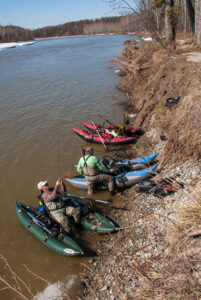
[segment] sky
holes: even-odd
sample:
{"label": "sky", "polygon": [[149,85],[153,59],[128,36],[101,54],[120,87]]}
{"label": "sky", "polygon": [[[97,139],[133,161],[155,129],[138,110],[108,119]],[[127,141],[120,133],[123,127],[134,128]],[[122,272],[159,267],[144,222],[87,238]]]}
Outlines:
{"label": "sky", "polygon": [[0,25],[4,26],[9,25],[13,25],[23,27],[23,28],[34,29],[50,25],[54,25],[63,24],[68,22],[81,20],[86,19],[92,19],[111,16],[118,15],[117,11],[113,11],[107,1],[108,0],[0,0]]}

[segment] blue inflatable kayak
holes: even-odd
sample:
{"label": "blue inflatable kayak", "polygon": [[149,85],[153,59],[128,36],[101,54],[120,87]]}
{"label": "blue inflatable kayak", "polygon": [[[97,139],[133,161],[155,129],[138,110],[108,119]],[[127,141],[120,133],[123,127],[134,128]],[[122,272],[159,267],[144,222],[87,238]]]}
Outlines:
{"label": "blue inflatable kayak", "polygon": [[157,157],[158,153],[156,153],[148,156],[135,159],[129,159],[123,160],[115,158],[109,157],[103,157],[100,161],[104,166],[110,169],[111,168],[118,168],[123,171],[125,166],[125,169],[127,172],[137,170],[143,169],[147,167],[148,167],[149,163],[150,163]]}
{"label": "blue inflatable kayak", "polygon": [[[117,188],[125,188],[130,187],[135,184],[149,177],[153,174],[154,174],[154,170],[156,169],[157,165],[154,165],[154,166],[144,169],[136,171],[125,172],[114,176]],[[66,178],[67,183],[68,182],[75,187],[82,189],[87,189],[87,182],[84,176],[74,176],[76,177]],[[105,185],[102,183],[97,183],[96,189],[107,189],[107,185]]]}
{"label": "blue inflatable kayak", "polygon": [[137,163],[141,164],[145,164],[149,163],[155,159],[157,157],[158,153],[154,153],[156,154],[152,154],[148,156],[135,159],[127,159],[122,161],[121,163],[126,164],[137,164]]}

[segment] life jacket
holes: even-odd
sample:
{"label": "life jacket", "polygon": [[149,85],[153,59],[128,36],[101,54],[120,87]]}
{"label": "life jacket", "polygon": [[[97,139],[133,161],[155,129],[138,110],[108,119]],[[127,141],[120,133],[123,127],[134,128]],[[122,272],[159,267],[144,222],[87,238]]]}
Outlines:
{"label": "life jacket", "polygon": [[38,206],[39,211],[44,211],[48,214],[53,211],[55,211],[59,209],[62,209],[64,207],[64,203],[63,202],[62,197],[61,195],[57,195],[57,196],[54,200],[50,201],[48,201],[45,203],[43,199],[42,194],[38,196],[39,200],[39,208]]}
{"label": "life jacket", "polygon": [[43,200],[40,199],[43,197],[40,197],[39,200],[39,205],[38,209],[40,212],[45,211],[45,205]]}

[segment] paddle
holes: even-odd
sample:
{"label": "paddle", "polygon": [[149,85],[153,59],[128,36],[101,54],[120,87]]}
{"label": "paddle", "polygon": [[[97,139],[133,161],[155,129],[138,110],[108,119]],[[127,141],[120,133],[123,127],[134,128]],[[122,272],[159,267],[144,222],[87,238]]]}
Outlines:
{"label": "paddle", "polygon": [[108,149],[103,140],[100,134],[93,121],[92,122],[92,123],[96,131],[97,132],[100,139],[104,147],[105,151],[108,151]]}
{"label": "paddle", "polygon": [[116,127],[116,125],[115,125],[110,121],[101,115],[99,116],[102,118],[107,122],[109,123],[107,124],[109,124]]}
{"label": "paddle", "polygon": [[[66,196],[71,197],[69,198],[80,199],[90,201],[99,202],[104,204],[108,204],[112,202],[101,200],[95,199],[82,196],[75,195],[71,194],[67,194],[66,192]],[[123,208],[119,207],[109,206],[108,205],[106,206],[112,209],[116,209],[119,210],[130,211],[126,208]]]}
{"label": "paddle", "polygon": [[106,206],[112,209],[120,210],[129,211],[131,211],[129,209],[125,208],[118,207],[110,206]]}
{"label": "paddle", "polygon": [[112,203],[107,201],[95,199],[82,196],[75,195],[67,193],[66,192],[66,196],[71,197],[69,198],[79,199],[91,201],[98,202],[106,204]]}
{"label": "paddle", "polygon": [[70,175],[73,169],[73,166],[72,166],[68,173],[67,173],[65,177],[68,178],[69,178]]}

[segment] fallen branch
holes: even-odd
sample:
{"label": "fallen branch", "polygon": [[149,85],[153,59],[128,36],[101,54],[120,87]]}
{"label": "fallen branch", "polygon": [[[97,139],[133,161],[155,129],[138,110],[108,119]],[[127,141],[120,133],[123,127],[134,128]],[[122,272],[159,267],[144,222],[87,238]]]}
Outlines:
{"label": "fallen branch", "polygon": [[100,298],[98,298],[93,290],[89,285],[85,279],[82,279],[89,289],[95,298],[96,299],[98,300]]}
{"label": "fallen branch", "polygon": [[43,281],[49,285],[52,284],[50,282],[43,278],[38,275],[32,271],[25,265],[24,266],[28,272],[35,276],[36,279],[39,279]]}
{"label": "fallen branch", "polygon": [[170,221],[177,229],[177,230],[181,232],[184,231],[180,228],[181,227],[177,225],[172,219],[165,215],[158,213],[155,214],[161,217],[163,217]]}
{"label": "fallen branch", "polygon": [[19,295],[22,299],[29,300],[31,299],[29,298],[28,298],[25,296],[19,291],[17,291],[19,290],[15,288],[8,283],[5,279],[0,276],[0,281],[5,284],[8,289],[10,289]]}
{"label": "fallen branch", "polygon": [[[34,296],[29,287],[13,270],[12,269],[5,258],[1,255],[0,254],[0,258],[4,261],[6,268],[7,266],[17,286],[16,288],[12,287],[12,290],[18,292],[18,294],[21,294],[21,288],[19,284],[19,282],[23,284],[32,297],[33,296]],[[1,277],[1,281],[3,282],[3,279],[5,282],[4,283],[6,284],[8,288],[10,288],[10,284],[8,282]]]}
{"label": "fallen branch", "polygon": [[187,236],[190,237],[197,237],[201,236],[201,230],[196,230],[198,231],[191,231],[187,233]]}

